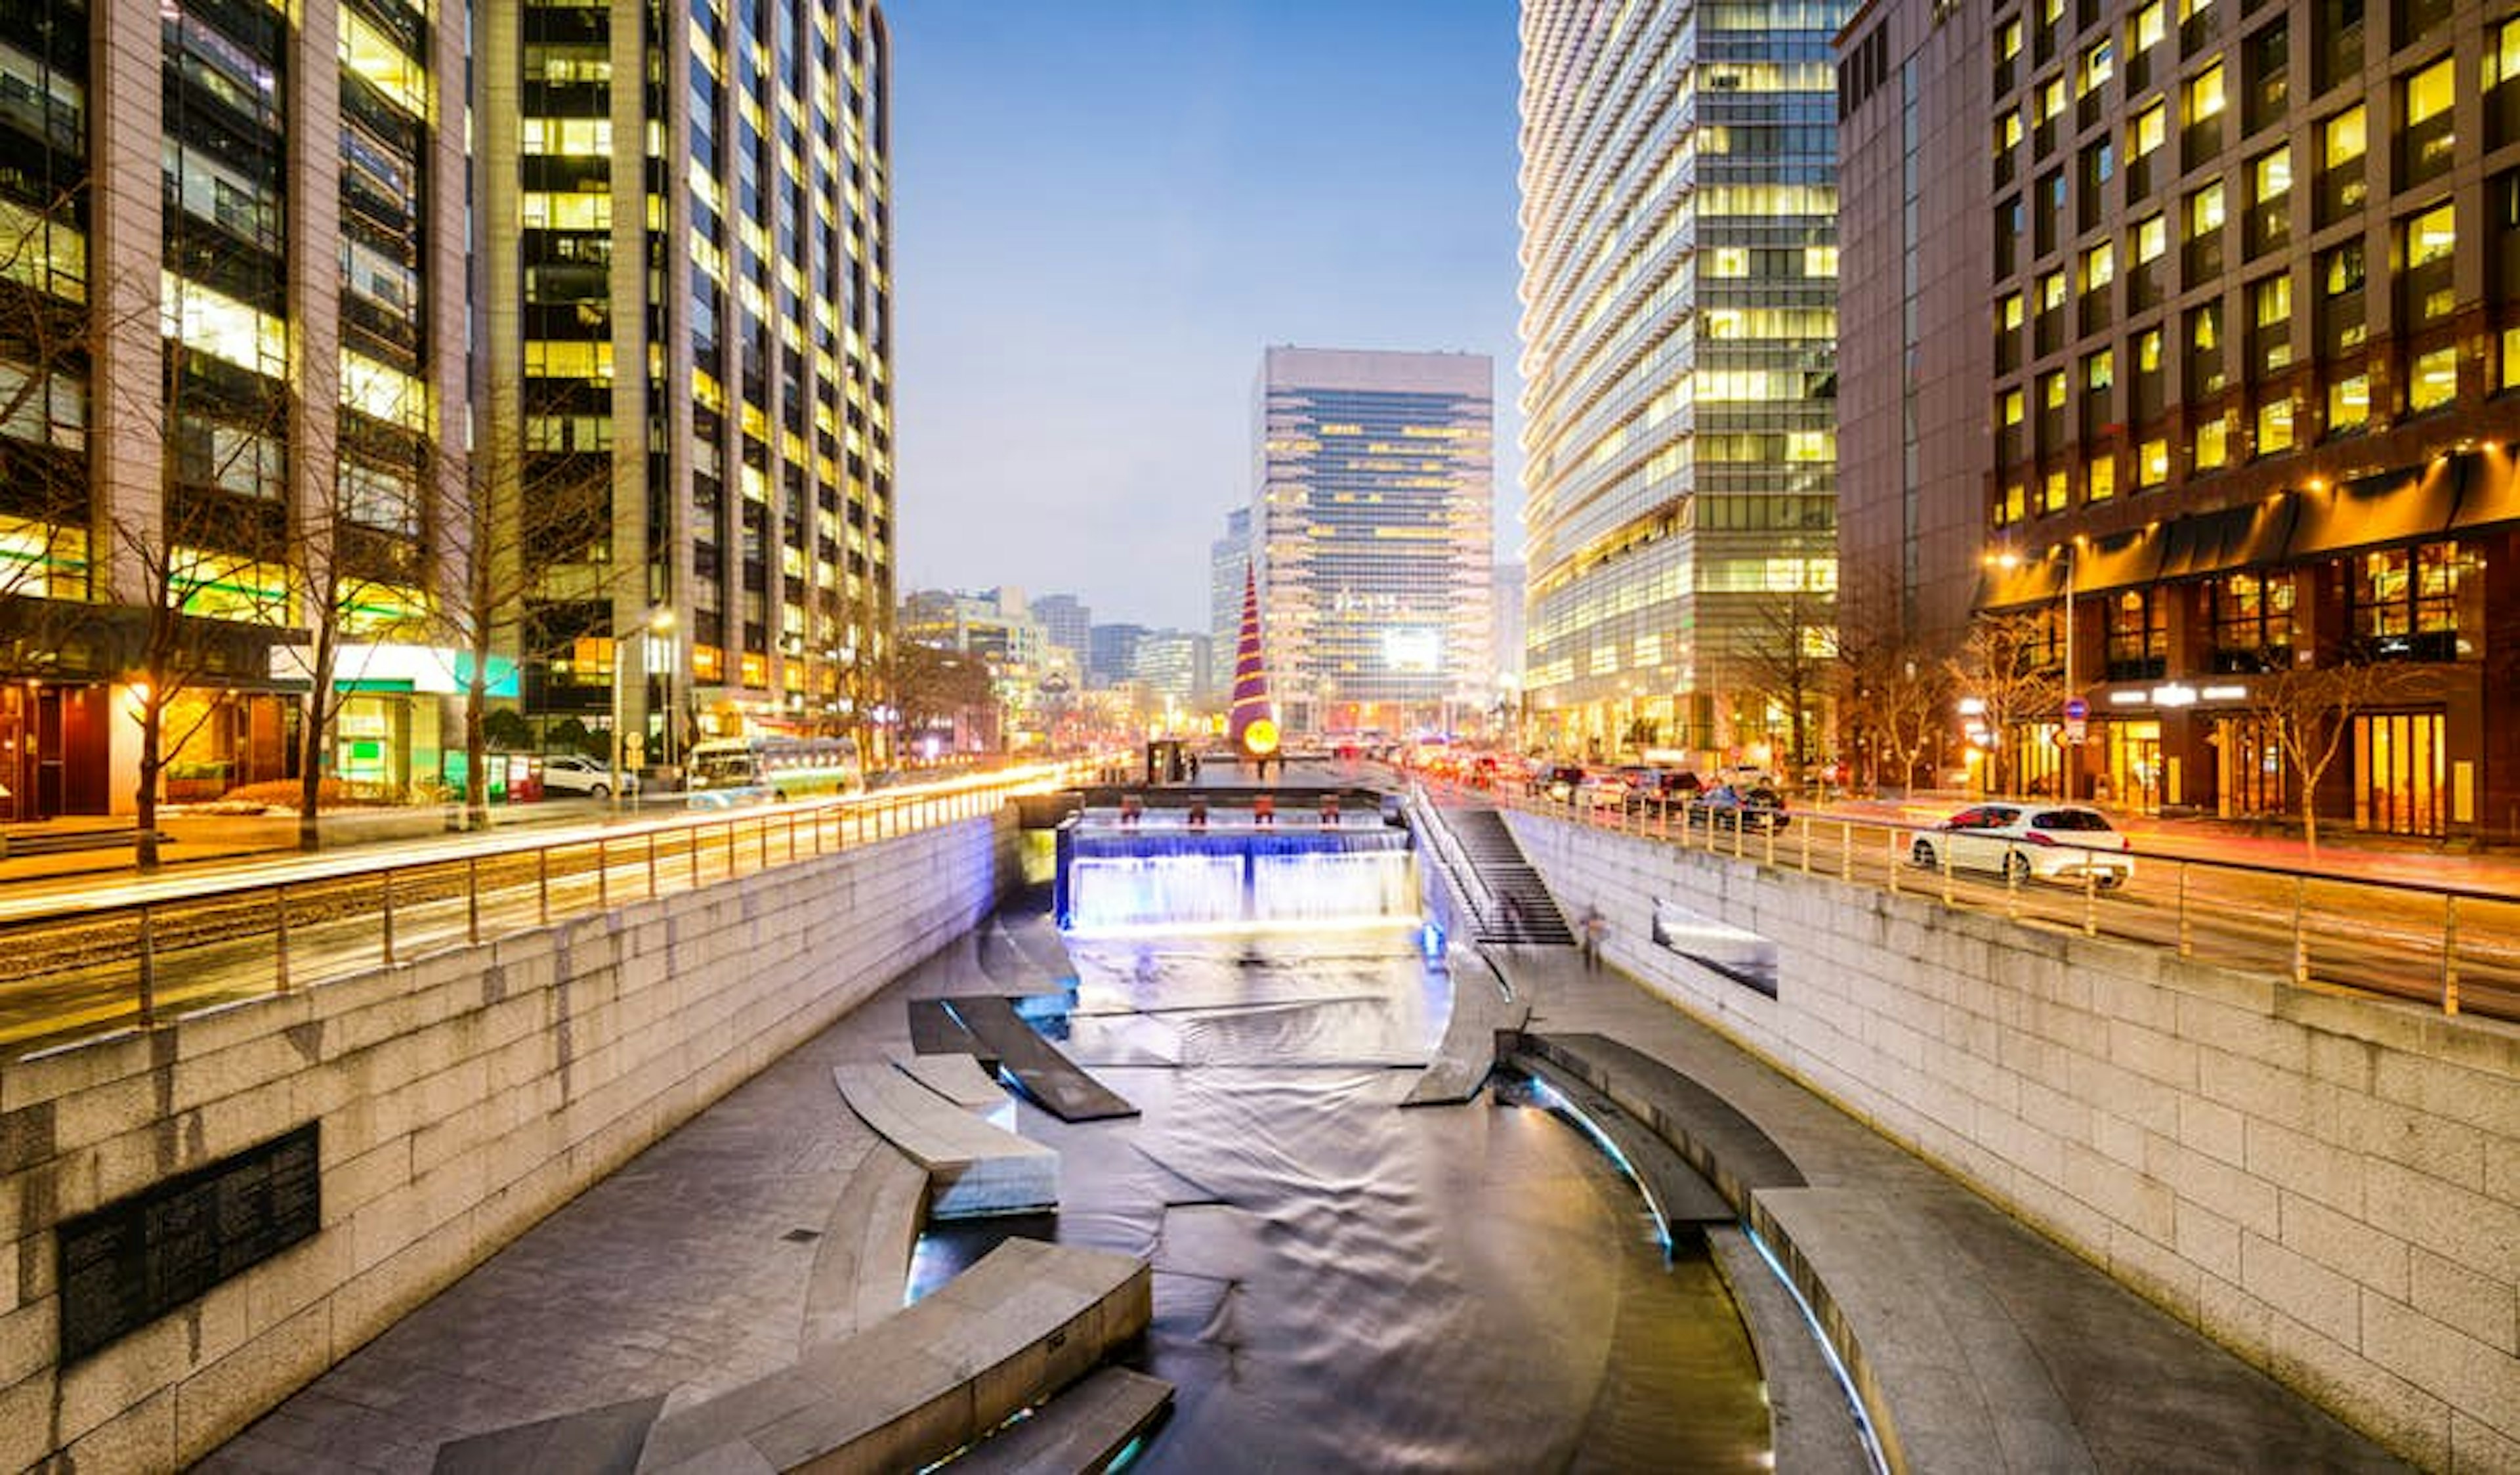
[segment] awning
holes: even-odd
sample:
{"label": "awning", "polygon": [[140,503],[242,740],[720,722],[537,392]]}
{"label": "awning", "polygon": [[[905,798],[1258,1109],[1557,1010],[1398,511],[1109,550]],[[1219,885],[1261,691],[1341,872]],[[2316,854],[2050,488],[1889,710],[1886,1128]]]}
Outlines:
{"label": "awning", "polygon": [[2197,578],[2280,559],[2298,510],[2296,500],[2284,494],[2260,501],[2178,520],[2163,530],[2162,561],[2158,576],[2165,580]]}
{"label": "awning", "polygon": [[2453,503],[2453,460],[2438,457],[2419,471],[2370,479],[2323,491],[2299,492],[2301,511],[2285,551],[2289,558],[2302,559],[2355,548],[2388,546],[2438,537],[2448,530]]}
{"label": "awning", "polygon": [[2450,523],[2451,530],[2462,531],[2520,521],[2520,469],[2511,450],[2495,448],[2457,458],[2461,473],[2457,509]]}
{"label": "awning", "polygon": [[2161,576],[2165,540],[2158,528],[2148,528],[2084,546],[2072,573],[2076,594],[2148,585]]}

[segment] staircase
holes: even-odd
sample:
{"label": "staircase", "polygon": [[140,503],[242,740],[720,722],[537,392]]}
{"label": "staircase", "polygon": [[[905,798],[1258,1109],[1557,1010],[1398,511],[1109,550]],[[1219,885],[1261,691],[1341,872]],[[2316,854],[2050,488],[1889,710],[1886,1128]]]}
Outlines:
{"label": "staircase", "polygon": [[1530,866],[1497,809],[1455,807],[1440,810],[1440,822],[1446,823],[1478,880],[1464,887],[1477,917],[1474,941],[1487,944],[1572,945],[1574,935],[1535,870]]}

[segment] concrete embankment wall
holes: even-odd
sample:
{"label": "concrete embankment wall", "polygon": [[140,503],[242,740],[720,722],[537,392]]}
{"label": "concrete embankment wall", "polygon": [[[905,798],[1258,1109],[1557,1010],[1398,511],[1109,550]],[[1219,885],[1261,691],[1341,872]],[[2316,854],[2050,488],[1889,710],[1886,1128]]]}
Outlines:
{"label": "concrete embankment wall", "polygon": [[[1017,872],[1017,833],[1012,809],[274,997],[191,1017],[169,1028],[0,1068],[0,1465],[15,1470],[63,1454],[84,1470],[174,1469],[202,1454],[552,1212],[983,917]],[[312,1121],[321,1124],[321,1231],[66,1368],[59,1363],[56,1224]]]}
{"label": "concrete embankment wall", "polygon": [[[2288,980],[2182,960],[2173,949],[2092,939],[1798,873],[1516,813],[1508,823],[1558,898],[1599,904],[1612,922],[1606,956],[1685,1011],[1757,1053],[2271,1373],[2428,1469],[2520,1470],[2520,1029],[2290,986]],[[1772,1000],[1652,942],[1654,901],[1671,900],[1778,943],[1779,991]]]}

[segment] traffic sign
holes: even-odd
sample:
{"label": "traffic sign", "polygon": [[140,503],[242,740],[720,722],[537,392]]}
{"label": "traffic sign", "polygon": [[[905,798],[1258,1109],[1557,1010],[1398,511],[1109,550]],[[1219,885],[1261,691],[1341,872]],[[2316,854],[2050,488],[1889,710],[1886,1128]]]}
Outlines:
{"label": "traffic sign", "polygon": [[2069,723],[2080,723],[2089,716],[2089,703],[2081,696],[2073,696],[2066,699],[2063,706],[2063,715]]}
{"label": "traffic sign", "polygon": [[2087,733],[2087,722],[2081,717],[2069,717],[2063,725],[2063,742],[2068,745],[2078,745],[2085,741]]}

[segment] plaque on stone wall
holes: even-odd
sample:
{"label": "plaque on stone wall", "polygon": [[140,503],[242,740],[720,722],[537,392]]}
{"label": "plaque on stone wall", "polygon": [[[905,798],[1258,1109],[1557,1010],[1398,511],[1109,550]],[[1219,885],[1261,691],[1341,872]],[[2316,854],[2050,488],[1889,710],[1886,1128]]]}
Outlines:
{"label": "plaque on stone wall", "polygon": [[310,1123],[223,1160],[167,1179],[56,1227],[60,1312],[60,1359],[66,1362],[102,1348],[320,1229],[319,1123]]}

